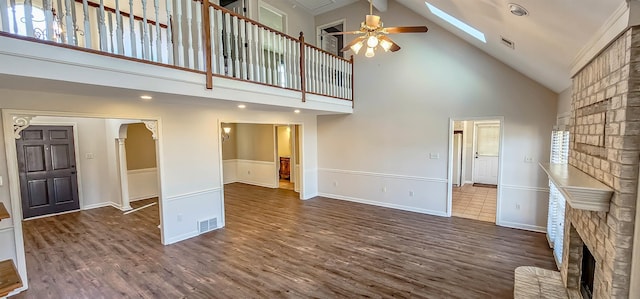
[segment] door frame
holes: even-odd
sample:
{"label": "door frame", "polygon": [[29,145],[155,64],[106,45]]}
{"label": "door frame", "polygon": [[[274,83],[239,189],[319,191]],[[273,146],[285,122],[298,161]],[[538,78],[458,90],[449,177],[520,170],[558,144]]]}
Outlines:
{"label": "door frame", "polygon": [[[13,116],[25,116],[34,117],[39,116],[62,117],[93,118],[106,119],[139,119],[152,120],[157,122],[157,135],[156,146],[159,188],[159,204],[160,234],[162,244],[165,244],[165,228],[163,225],[163,198],[164,190],[162,166],[164,165],[163,156],[162,120],[160,116],[144,115],[113,115],[77,112],[64,112],[6,109],[2,109],[2,117],[5,148],[5,153],[7,160],[7,172],[11,206],[12,226],[8,229],[13,229],[16,248],[15,256],[17,269],[21,277],[28,278],[22,221],[22,210],[18,163],[17,158],[17,150],[15,144]],[[23,279],[23,287],[16,291],[20,292],[28,289],[28,279]]]}
{"label": "door frame", "polygon": [[[474,121],[473,128],[472,153],[474,156],[477,151],[477,125],[480,124],[498,124],[500,131],[501,134],[502,132],[502,124],[501,122],[497,122],[497,119],[492,121],[486,120],[478,121]],[[473,182],[475,183],[476,179],[475,173],[476,167],[476,158],[472,159],[471,177]],[[502,145],[503,144],[499,143],[499,162],[500,164],[501,153],[501,149]],[[500,133],[500,137],[501,139],[501,135]],[[500,168],[499,171],[500,173]]]}
{"label": "door frame", "polygon": [[[220,167],[220,174],[221,196],[222,205],[224,208],[224,174],[223,167],[222,144],[222,139],[218,137],[222,135],[222,124],[224,123],[231,124],[229,123],[240,124],[264,124],[273,126],[275,146],[274,147],[274,157],[278,156],[277,149],[277,142],[275,134],[276,130],[276,126],[298,125],[301,132],[300,131],[299,149],[300,147],[299,158],[300,169],[299,174],[299,199],[304,200],[312,198],[304,198],[304,192],[305,188],[304,179],[305,168],[304,157],[304,122],[291,122],[269,121],[242,120],[232,119],[221,119],[219,118],[217,122],[218,142],[218,160]],[[279,176],[275,177],[277,183],[279,183]],[[225,224],[225,216],[223,213],[223,224]],[[279,163],[279,161],[275,161],[274,163]]]}
{"label": "door frame", "polygon": [[[321,39],[322,30],[325,28],[333,27],[337,25],[343,25],[343,31],[346,30],[347,22],[346,18],[342,18],[325,24],[323,24],[316,26],[316,44],[318,48],[322,48]],[[343,39],[344,41],[344,36]]]}
{"label": "door frame", "polygon": [[[452,203],[453,181],[453,145],[454,121],[468,121],[481,122],[498,121],[500,126],[499,143],[498,174],[496,206],[496,220],[495,224],[502,227],[501,220],[502,184],[503,163],[504,155],[503,153],[504,149],[504,116],[495,116],[493,117],[450,117],[449,120],[448,155],[447,162],[447,202],[446,213],[447,217],[452,217]],[[475,134],[475,124],[474,126],[474,136]]]}
{"label": "door frame", "polygon": [[257,18],[258,22],[261,22],[261,8],[263,8],[272,12],[275,14],[282,16],[283,20],[283,33],[288,34],[289,22],[289,18],[287,14],[281,10],[269,4],[262,0],[258,0],[257,3]]}
{"label": "door frame", "polygon": [[24,219],[24,221],[27,221],[47,217],[80,211],[84,210],[84,196],[82,186],[82,172],[80,168],[80,157],[79,144],[78,127],[77,123],[73,122],[68,122],[60,121],[62,122],[48,121],[38,121],[37,119],[31,121],[30,126],[36,125],[37,126],[67,126],[72,127],[73,131],[73,135],[75,156],[75,161],[77,177],[78,195],[79,202],[80,206],[79,210],[73,210],[64,212],[45,215],[34,217],[28,219]]}

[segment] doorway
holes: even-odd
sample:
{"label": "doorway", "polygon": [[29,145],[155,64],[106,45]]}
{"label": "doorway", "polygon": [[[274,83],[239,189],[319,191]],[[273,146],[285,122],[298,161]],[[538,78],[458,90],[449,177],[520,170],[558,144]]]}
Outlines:
{"label": "doorway", "polygon": [[247,0],[219,0],[220,6],[221,6],[239,15],[249,17],[248,10]]}
{"label": "doorway", "polygon": [[296,153],[298,152],[297,145],[298,144],[297,140],[298,138],[296,125],[278,125],[275,126],[276,134],[276,149],[278,165],[278,170],[277,174],[279,181],[279,188],[289,190],[297,190],[296,186],[297,166],[299,166],[297,162]]}
{"label": "doorway", "polygon": [[502,118],[488,119],[468,118],[470,119],[451,120],[450,151],[449,165],[450,169],[449,198],[449,214],[453,216],[496,223],[499,215],[499,200],[500,170],[502,135]]}
{"label": "doorway", "polygon": [[344,57],[344,53],[340,51],[344,46],[344,39],[343,35],[334,36],[327,34],[344,31],[345,25],[345,20],[343,19],[337,21],[322,25],[317,27],[317,36],[318,38],[317,43],[321,49],[340,57]]}

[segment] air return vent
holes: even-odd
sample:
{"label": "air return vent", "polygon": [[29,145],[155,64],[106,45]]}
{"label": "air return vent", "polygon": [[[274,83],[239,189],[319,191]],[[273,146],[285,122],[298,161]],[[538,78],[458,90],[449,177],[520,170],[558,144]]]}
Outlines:
{"label": "air return vent", "polygon": [[501,37],[501,43],[506,46],[512,49],[515,49],[515,45],[513,41],[510,40],[505,38],[506,37]]}
{"label": "air return vent", "polygon": [[203,220],[198,222],[198,229],[199,233],[203,233],[211,231],[217,228],[217,218],[210,218],[212,219]]}

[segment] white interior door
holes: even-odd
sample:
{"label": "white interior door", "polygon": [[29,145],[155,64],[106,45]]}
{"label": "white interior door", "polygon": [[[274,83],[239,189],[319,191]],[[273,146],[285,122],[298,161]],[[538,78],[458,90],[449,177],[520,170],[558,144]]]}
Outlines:
{"label": "white interior door", "polygon": [[321,39],[322,43],[321,48],[326,51],[336,55],[338,55],[339,51],[338,46],[338,38],[335,36],[325,35],[321,37]]}
{"label": "white interior door", "polygon": [[499,153],[499,147],[500,125],[496,123],[487,124],[479,123],[475,125],[475,150],[476,148],[474,166],[474,183],[497,185]]}
{"label": "white interior door", "polygon": [[237,0],[237,1],[230,3],[224,7],[228,9],[239,15],[246,16],[248,15],[247,10],[246,0]]}

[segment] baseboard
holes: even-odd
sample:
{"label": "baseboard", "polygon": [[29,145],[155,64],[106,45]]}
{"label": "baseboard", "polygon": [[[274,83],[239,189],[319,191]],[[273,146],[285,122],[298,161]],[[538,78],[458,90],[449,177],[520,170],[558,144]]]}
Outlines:
{"label": "baseboard", "polygon": [[231,180],[224,182],[225,185],[234,183],[238,183],[239,181],[235,179],[233,180]]}
{"label": "baseboard", "polygon": [[512,222],[504,221],[500,221],[496,224],[499,226],[511,228],[524,230],[542,233],[546,233],[546,228],[544,227],[531,225]]}
{"label": "baseboard", "polygon": [[111,202],[104,202],[106,203],[101,203],[89,205],[85,205],[81,210],[86,211],[84,210],[88,210],[106,207],[111,207],[115,208],[119,210],[123,210],[121,206],[118,204]]}
{"label": "baseboard", "polygon": [[139,201],[147,199],[155,198],[160,196],[157,194],[147,194],[149,195],[144,195],[130,198],[129,201],[132,202]]}
{"label": "baseboard", "polygon": [[275,188],[279,188],[279,185],[268,184],[264,183],[255,182],[243,180],[237,180],[234,182],[239,183],[241,183],[251,185],[268,188],[275,189]]}
{"label": "baseboard", "polygon": [[445,212],[436,211],[405,206],[379,202],[363,199],[345,196],[332,194],[323,193],[319,193],[318,196],[335,199],[353,202],[382,207],[389,208],[406,211],[413,212],[430,215],[444,217],[448,217],[447,213]]}
{"label": "baseboard", "polygon": [[194,231],[187,233],[170,238],[165,241],[164,245],[168,245],[172,244],[189,239],[195,237],[199,235],[199,232],[197,231]]}

